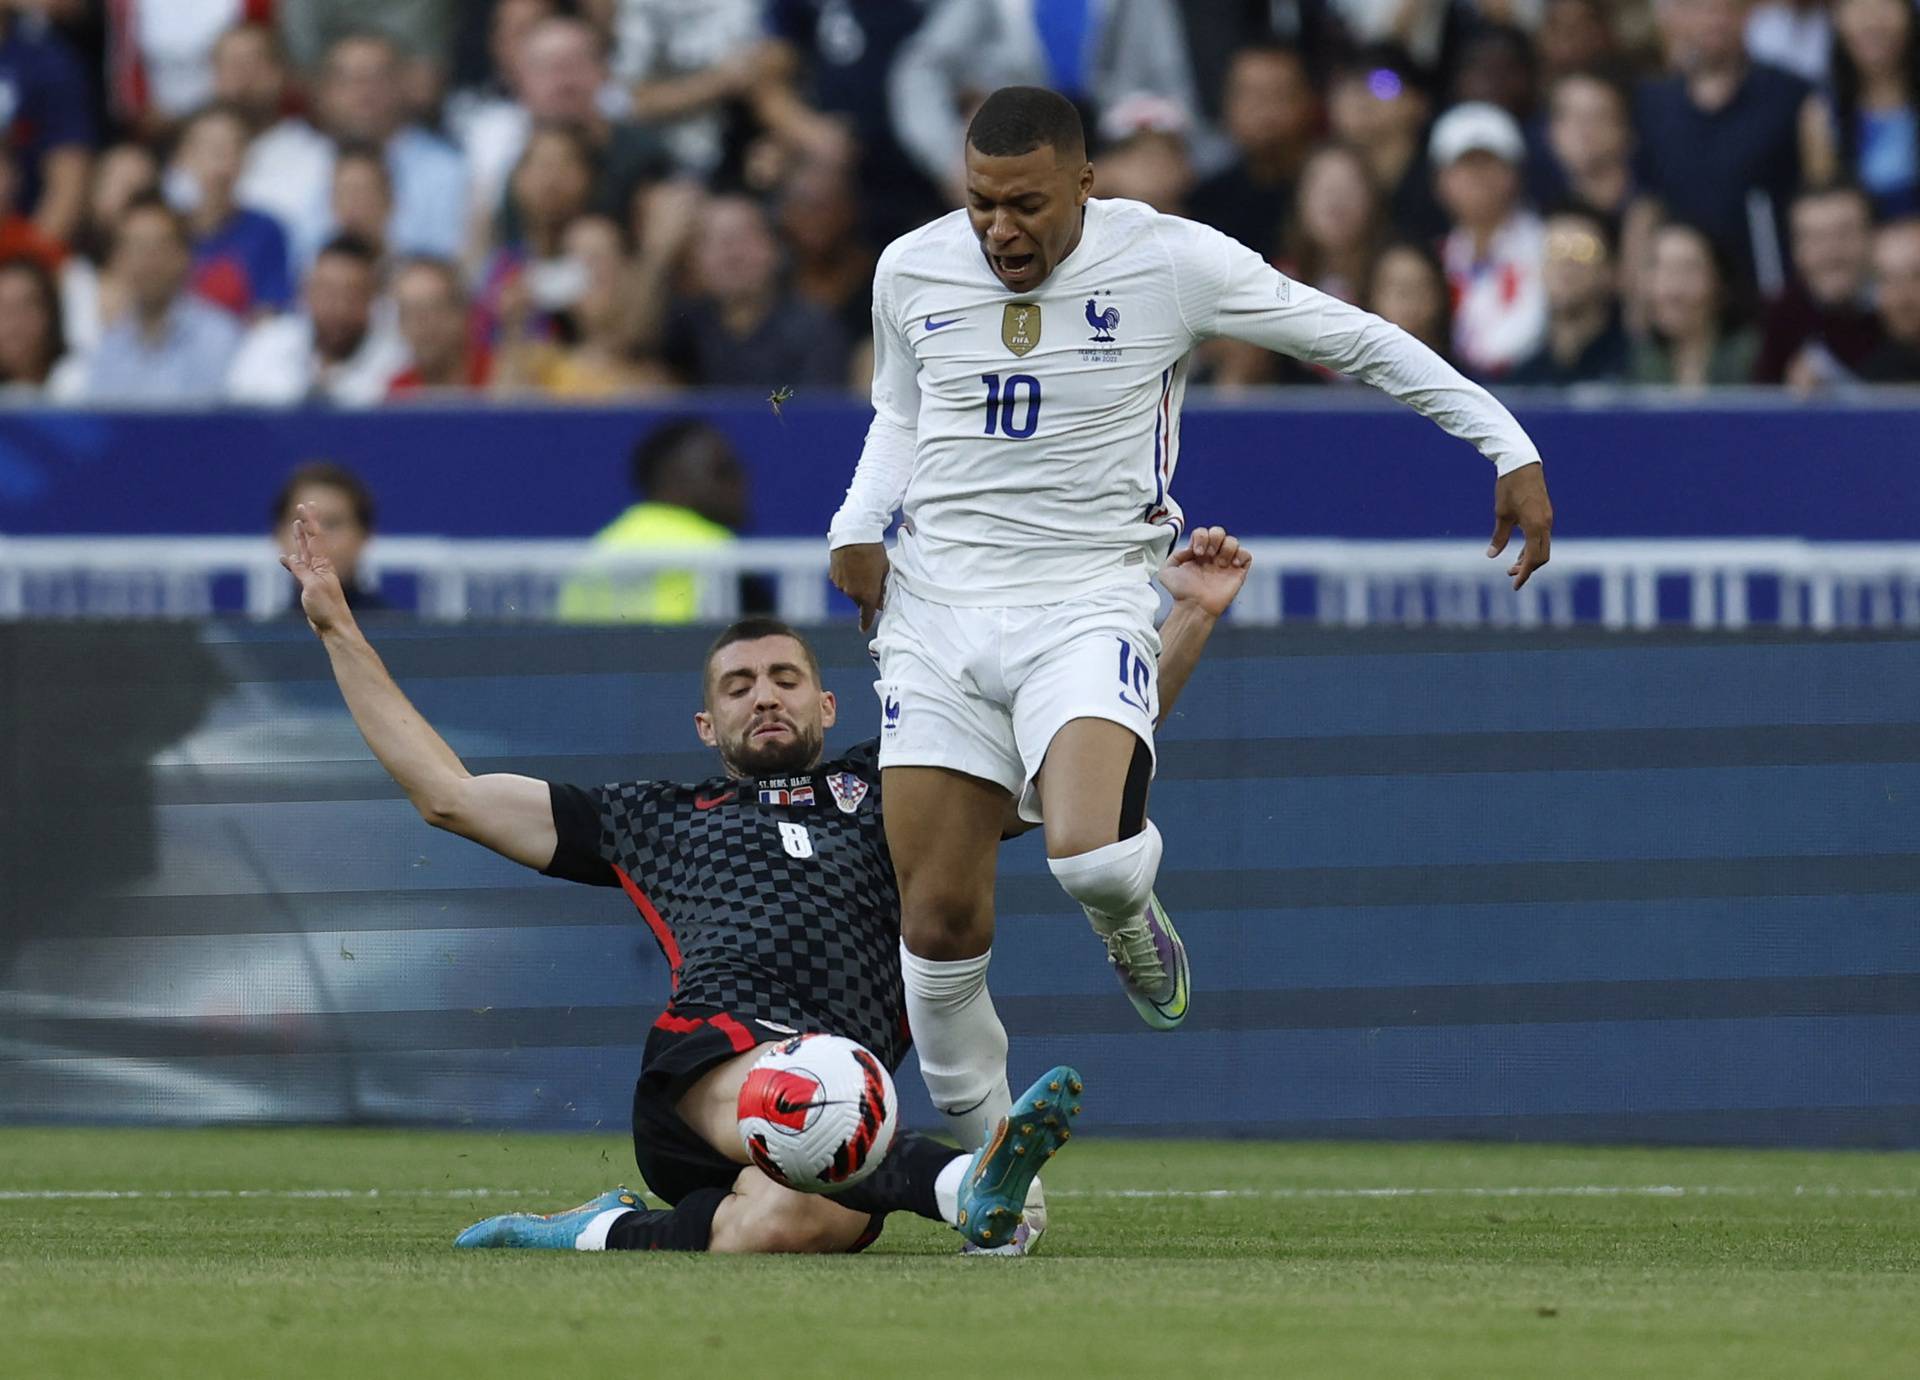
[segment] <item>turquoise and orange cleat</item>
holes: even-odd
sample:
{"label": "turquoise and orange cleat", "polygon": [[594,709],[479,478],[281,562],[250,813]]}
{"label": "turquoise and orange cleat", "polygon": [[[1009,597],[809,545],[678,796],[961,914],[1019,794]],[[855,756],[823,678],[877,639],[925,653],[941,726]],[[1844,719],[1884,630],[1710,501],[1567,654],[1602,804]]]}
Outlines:
{"label": "turquoise and orange cleat", "polygon": [[496,1216],[470,1226],[457,1236],[453,1245],[459,1248],[521,1248],[576,1249],[583,1231],[601,1214],[611,1211],[643,1210],[645,1205],[637,1194],[622,1185],[574,1208],[551,1214],[515,1213]]}
{"label": "turquoise and orange cleat", "polygon": [[1075,1069],[1060,1065],[1046,1074],[1021,1096],[975,1156],[961,1184],[956,1227],[971,1245],[987,1249],[1004,1246],[1014,1239],[1025,1214],[1029,1186],[1047,1161],[1070,1139],[1072,1123],[1081,1111],[1082,1080]]}

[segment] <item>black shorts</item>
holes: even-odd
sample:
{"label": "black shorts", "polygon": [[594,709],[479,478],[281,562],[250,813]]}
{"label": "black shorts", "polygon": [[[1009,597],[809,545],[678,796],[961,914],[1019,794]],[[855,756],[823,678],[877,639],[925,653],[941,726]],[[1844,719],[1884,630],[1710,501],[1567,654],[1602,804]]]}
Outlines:
{"label": "black shorts", "polygon": [[[678,1113],[677,1104],[687,1089],[711,1068],[760,1044],[744,1021],[727,1013],[695,1010],[665,1012],[651,1031],[644,1050],[642,1072],[636,1084],[633,1112],[633,1137],[636,1163],[651,1193],[673,1205],[689,1194],[702,1188],[731,1189],[744,1167],[713,1148]],[[874,1215],[867,1234],[850,1249],[862,1250],[879,1236],[884,1217]]]}
{"label": "black shorts", "polygon": [[676,1106],[688,1088],[713,1067],[755,1047],[759,1042],[740,1020],[724,1012],[693,1010],[664,1012],[648,1035],[634,1097],[633,1132],[636,1162],[651,1192],[672,1204],[699,1188],[730,1188],[743,1167],[712,1147],[680,1117]]}

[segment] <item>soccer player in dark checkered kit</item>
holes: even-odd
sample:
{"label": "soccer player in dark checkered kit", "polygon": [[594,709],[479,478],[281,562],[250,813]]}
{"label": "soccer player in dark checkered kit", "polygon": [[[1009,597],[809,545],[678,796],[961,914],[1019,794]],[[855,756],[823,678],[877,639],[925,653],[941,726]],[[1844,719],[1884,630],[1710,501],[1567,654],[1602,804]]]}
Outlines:
{"label": "soccer player in dark checkered kit", "polygon": [[[855,1251],[874,1239],[886,1214],[903,1210],[965,1229],[970,1245],[1024,1254],[1041,1224],[1022,1220],[1035,1171],[1067,1138],[1079,1085],[1067,1069],[1042,1077],[983,1149],[965,1153],[903,1130],[877,1171],[831,1195],[795,1192],[751,1164],[738,1130],[738,1097],[751,1067],[767,1048],[808,1032],[855,1039],[894,1069],[909,1047],[899,951],[899,898],[882,822],[877,746],[870,741],[825,762],[822,743],[838,712],[809,645],[786,625],[752,618],[725,630],[708,653],[696,734],[718,752],[723,772],[701,783],[631,782],[588,789],[509,774],[473,775],[408,701],[356,624],[311,513],[301,507],[284,563],[300,582],[302,608],[326,650],[347,705],[371,749],[427,821],[553,877],[623,889],[655,936],[672,970],[672,997],[647,1039],[632,1112],[636,1160],[650,1190],[673,1206],[657,1211],[622,1187],[564,1213],[496,1216],[461,1233],[458,1245],[775,1252]],[[1231,535],[1203,528],[1159,572],[1175,602],[1161,630],[1160,698],[1163,714],[1191,673],[1212,627],[1242,586],[1250,559]]]}

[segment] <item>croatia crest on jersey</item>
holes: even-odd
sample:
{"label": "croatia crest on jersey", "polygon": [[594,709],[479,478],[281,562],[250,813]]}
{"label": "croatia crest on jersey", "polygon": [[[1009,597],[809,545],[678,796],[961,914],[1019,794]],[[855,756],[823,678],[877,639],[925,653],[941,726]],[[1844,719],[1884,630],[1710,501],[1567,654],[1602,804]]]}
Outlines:
{"label": "croatia crest on jersey", "polygon": [[857,811],[869,790],[868,783],[854,774],[842,772],[828,775],[826,780],[838,808],[844,813],[851,814]]}
{"label": "croatia crest on jersey", "polygon": [[1041,308],[1037,303],[1017,302],[1006,306],[1003,311],[1002,340],[1014,356],[1024,356],[1037,346],[1041,331]]}

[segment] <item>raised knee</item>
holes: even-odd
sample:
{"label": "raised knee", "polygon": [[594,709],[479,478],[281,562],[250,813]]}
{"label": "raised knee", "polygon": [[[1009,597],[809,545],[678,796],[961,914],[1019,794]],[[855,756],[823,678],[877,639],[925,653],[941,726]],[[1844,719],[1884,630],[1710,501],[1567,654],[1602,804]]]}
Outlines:
{"label": "raised knee", "polygon": [[1163,850],[1158,829],[1148,822],[1140,833],[1128,839],[1048,859],[1050,868],[1062,887],[1081,904],[1097,912],[1116,915],[1132,914],[1145,907],[1152,890]]}

